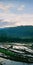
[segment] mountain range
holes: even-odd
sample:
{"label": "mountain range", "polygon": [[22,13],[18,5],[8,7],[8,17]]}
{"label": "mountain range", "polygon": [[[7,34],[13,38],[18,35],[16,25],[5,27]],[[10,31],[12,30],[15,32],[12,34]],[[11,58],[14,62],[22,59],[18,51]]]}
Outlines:
{"label": "mountain range", "polygon": [[12,27],[0,28],[0,42],[7,42],[5,41],[12,42],[33,42],[33,26],[18,26],[16,27]]}

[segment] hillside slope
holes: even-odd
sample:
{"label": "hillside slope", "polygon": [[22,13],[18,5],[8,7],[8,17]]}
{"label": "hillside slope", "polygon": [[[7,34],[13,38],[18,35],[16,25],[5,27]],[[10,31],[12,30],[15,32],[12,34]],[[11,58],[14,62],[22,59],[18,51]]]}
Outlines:
{"label": "hillside slope", "polygon": [[11,27],[0,29],[0,42],[7,41],[20,41],[18,42],[23,41],[33,41],[33,26],[20,26],[16,27]]}

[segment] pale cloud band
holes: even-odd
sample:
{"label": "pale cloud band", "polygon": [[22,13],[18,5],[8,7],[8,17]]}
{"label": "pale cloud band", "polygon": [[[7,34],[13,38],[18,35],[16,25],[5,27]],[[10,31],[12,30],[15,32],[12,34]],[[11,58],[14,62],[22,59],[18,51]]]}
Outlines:
{"label": "pale cloud band", "polygon": [[[2,12],[6,12],[5,13],[9,11],[11,8],[15,8],[16,6],[13,4],[12,3],[10,4],[4,5],[6,4],[0,3],[0,9],[4,11]],[[23,5],[19,5],[16,9],[19,11],[20,11],[24,10],[25,6],[22,4]]]}
{"label": "pale cloud band", "polygon": [[[19,15],[21,14],[17,15],[19,14],[11,14],[13,13],[9,14],[1,13],[0,14],[1,21],[2,23],[0,27],[8,27],[12,26],[11,27],[15,26],[26,25],[33,25],[33,14],[27,14]],[[3,20],[2,21],[2,19],[3,19]],[[3,23],[3,26],[2,25]]]}

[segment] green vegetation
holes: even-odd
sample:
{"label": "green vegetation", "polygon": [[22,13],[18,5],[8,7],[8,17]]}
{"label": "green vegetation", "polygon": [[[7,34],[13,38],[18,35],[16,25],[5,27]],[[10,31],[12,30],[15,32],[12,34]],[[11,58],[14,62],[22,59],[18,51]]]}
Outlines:
{"label": "green vegetation", "polygon": [[26,38],[22,39],[18,38],[14,38],[10,37],[12,38],[8,37],[10,38],[6,37],[0,37],[0,42],[15,42],[19,43],[26,42],[33,42],[33,38],[29,39],[30,38],[24,39]]}
{"label": "green vegetation", "polygon": [[0,29],[0,42],[33,42],[33,26],[20,26],[16,27],[12,27]]}
{"label": "green vegetation", "polygon": [[0,52],[6,54],[4,55],[14,56],[14,52],[13,54],[12,52],[2,48],[0,48]]}

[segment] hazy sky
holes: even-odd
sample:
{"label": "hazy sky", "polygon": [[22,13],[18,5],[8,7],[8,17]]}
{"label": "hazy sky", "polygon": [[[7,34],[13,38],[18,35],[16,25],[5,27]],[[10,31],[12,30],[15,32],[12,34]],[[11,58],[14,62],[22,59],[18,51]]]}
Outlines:
{"label": "hazy sky", "polygon": [[14,26],[27,25],[33,25],[33,0],[0,0],[0,27],[7,27],[12,26],[10,27]]}

